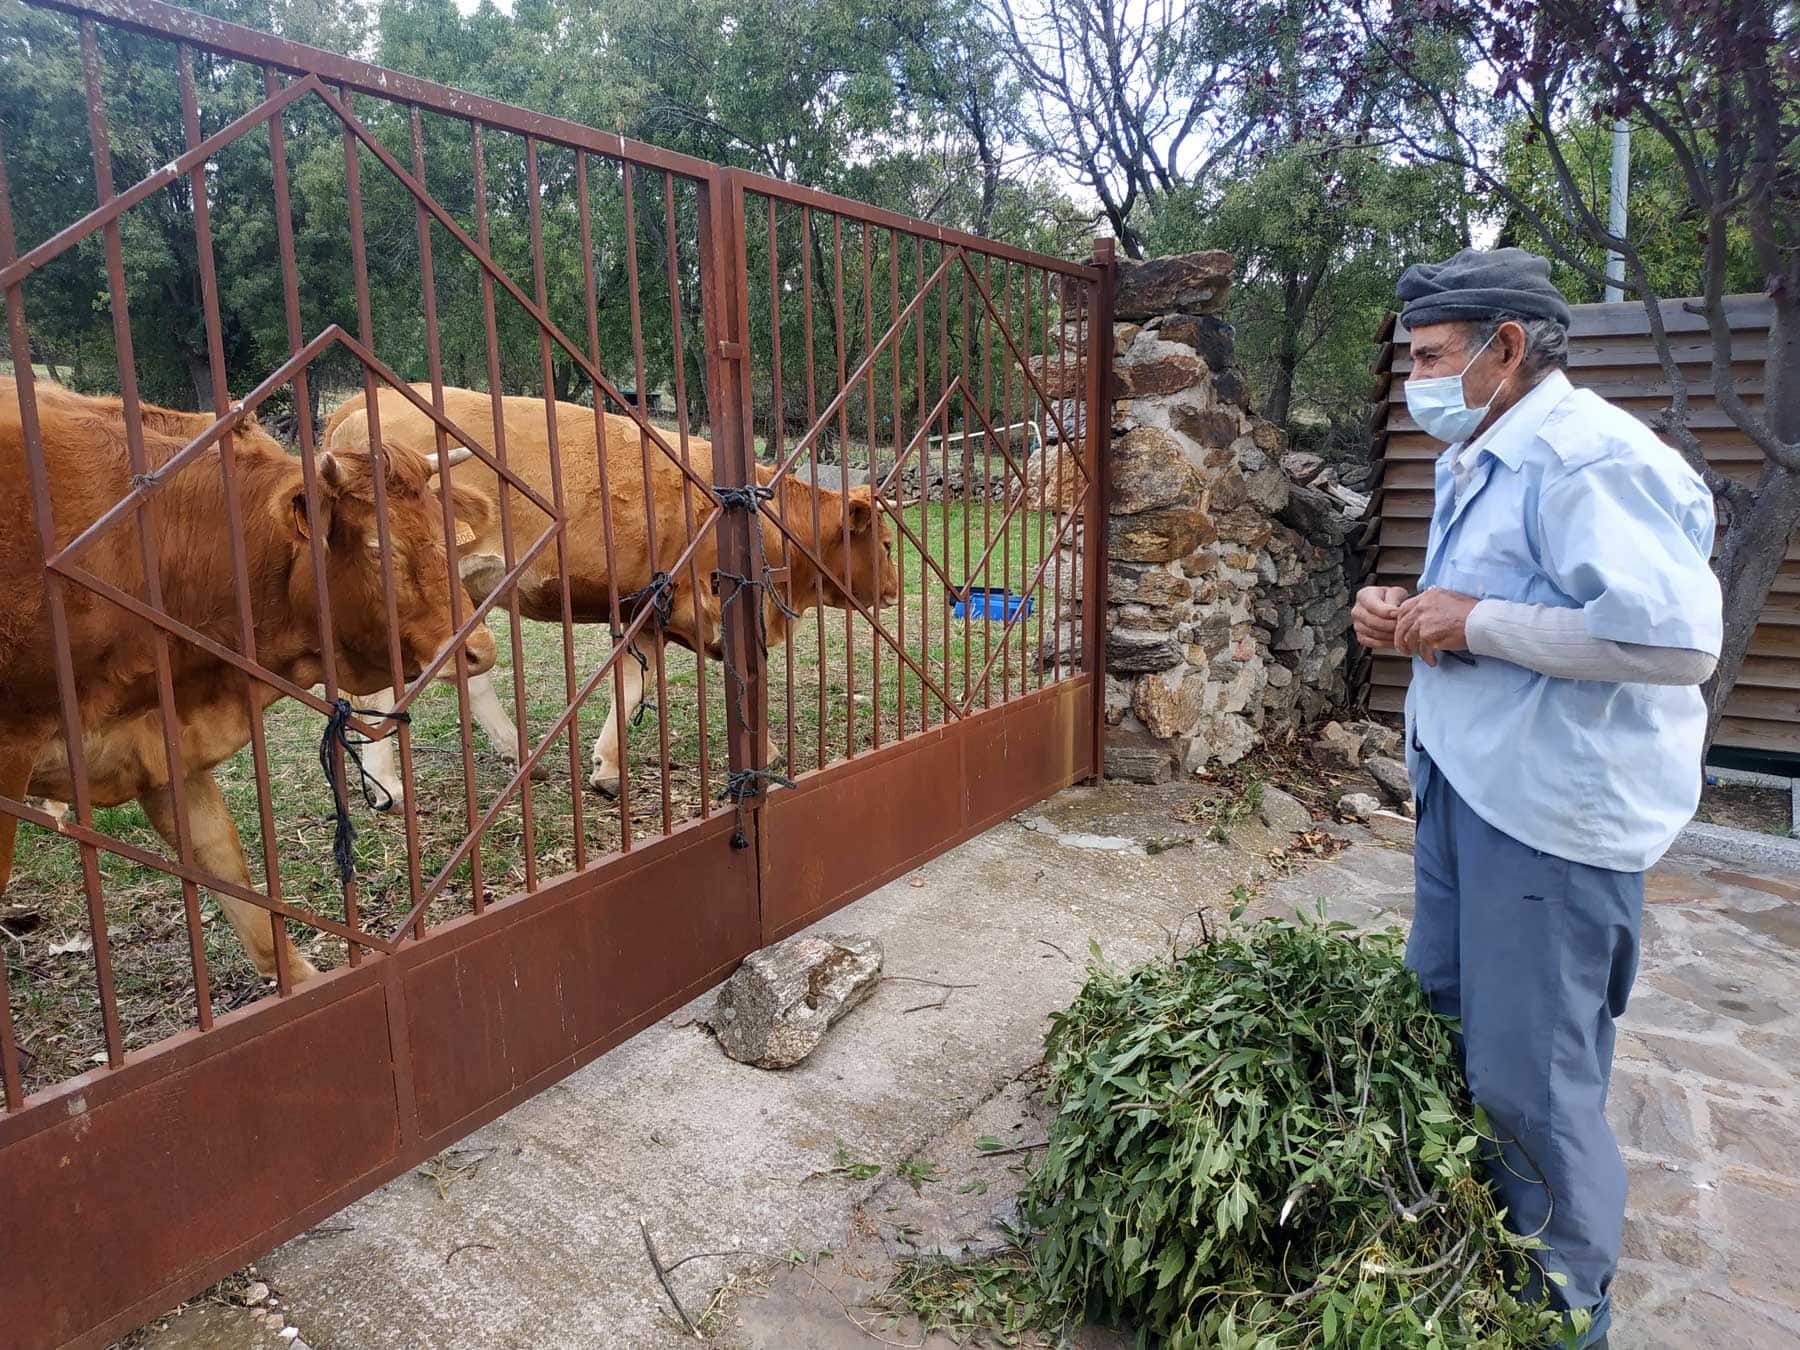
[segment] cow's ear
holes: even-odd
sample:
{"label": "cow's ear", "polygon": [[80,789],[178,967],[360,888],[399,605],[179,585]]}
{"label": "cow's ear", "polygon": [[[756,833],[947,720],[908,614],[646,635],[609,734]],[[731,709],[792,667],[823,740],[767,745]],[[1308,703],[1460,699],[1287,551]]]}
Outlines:
{"label": "cow's ear", "polygon": [[451,492],[452,509],[458,525],[458,544],[463,542],[463,525],[472,529],[475,539],[484,536],[497,517],[494,499],[482,489],[466,486],[453,480]]}
{"label": "cow's ear", "polygon": [[874,511],[872,495],[867,489],[851,492],[849,505],[850,513],[850,524],[853,533],[862,533],[867,531],[872,525]]}
{"label": "cow's ear", "polygon": [[[333,499],[343,477],[342,467],[330,452],[319,455],[317,462],[319,517],[318,523],[324,536],[329,536]],[[309,540],[313,534],[308,520],[305,490],[302,486],[294,491],[288,504],[291,527],[300,540]]]}

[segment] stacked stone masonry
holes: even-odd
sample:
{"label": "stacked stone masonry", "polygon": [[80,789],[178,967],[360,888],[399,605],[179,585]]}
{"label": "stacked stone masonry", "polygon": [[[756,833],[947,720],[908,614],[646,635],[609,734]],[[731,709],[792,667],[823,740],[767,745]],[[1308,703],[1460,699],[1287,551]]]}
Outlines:
{"label": "stacked stone masonry", "polygon": [[[1160,270],[1148,287],[1121,276],[1118,315],[1129,320],[1160,296],[1181,295],[1193,311],[1116,323],[1107,628],[1107,775],[1148,782],[1238,759],[1260,742],[1285,742],[1345,700],[1351,599],[1345,561],[1367,504],[1313,454],[1287,454],[1282,431],[1252,414],[1249,388],[1234,361],[1232,329],[1217,315],[1229,286],[1230,260],[1223,254],[1204,254],[1145,265]],[[1077,601],[1065,605],[1062,644],[1073,645]]]}

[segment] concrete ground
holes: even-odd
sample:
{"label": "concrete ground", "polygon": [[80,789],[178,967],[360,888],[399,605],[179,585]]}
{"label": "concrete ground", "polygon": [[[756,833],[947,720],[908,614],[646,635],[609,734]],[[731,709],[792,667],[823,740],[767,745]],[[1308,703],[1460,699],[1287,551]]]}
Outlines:
{"label": "concrete ground", "polygon": [[[1139,961],[1195,927],[1196,908],[1228,909],[1234,887],[1268,880],[1277,839],[1251,820],[1221,846],[1177,814],[1194,788],[1073,790],[849,907],[819,927],[880,937],[890,978],[798,1068],[774,1074],[729,1062],[700,1026],[710,994],[260,1263],[276,1313],[201,1302],[142,1342],[163,1350],[305,1345],[317,1350],[648,1348],[689,1343],[645,1255],[644,1224],[684,1310],[729,1350],[817,1350],[929,1342],[865,1307],[903,1257],[921,1251],[961,1255],[1001,1247],[1012,1200],[1048,1115],[1032,1081],[1047,1016],[1075,994],[1091,938],[1117,962]],[[1640,979],[1621,1036],[1612,1115],[1632,1168],[1632,1199],[1614,1345],[1624,1350],[1800,1347],[1800,961],[1800,872],[1674,856],[1651,877]],[[1335,915],[1366,923],[1404,922],[1412,904],[1409,854],[1355,829],[1350,849],[1266,886],[1261,902],[1282,908],[1328,896]],[[1093,1350],[1129,1344],[1115,1333],[1088,1328],[1071,1344]],[[987,1134],[1020,1150],[985,1154],[974,1142]]]}

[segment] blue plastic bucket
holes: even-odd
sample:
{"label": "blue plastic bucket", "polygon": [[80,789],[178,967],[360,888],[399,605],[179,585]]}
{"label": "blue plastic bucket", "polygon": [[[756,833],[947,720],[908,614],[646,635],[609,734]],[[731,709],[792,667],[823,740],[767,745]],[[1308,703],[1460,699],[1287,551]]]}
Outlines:
{"label": "blue plastic bucket", "polygon": [[976,587],[971,589],[967,603],[960,598],[955,590],[950,593],[954,603],[953,612],[957,618],[968,619],[1009,620],[1023,613],[1027,617],[1033,613],[1036,597],[1016,595],[1002,588],[988,588]]}

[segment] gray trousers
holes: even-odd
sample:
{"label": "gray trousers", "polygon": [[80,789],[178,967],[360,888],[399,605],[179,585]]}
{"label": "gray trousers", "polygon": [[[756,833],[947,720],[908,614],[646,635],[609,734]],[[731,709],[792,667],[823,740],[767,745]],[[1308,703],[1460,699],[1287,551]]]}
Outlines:
{"label": "gray trousers", "polygon": [[[1590,1343],[1604,1334],[1610,1318],[1608,1294],[1620,1251],[1627,1182],[1625,1167],[1605,1113],[1617,1018],[1623,1013],[1636,971],[1644,874],[1615,872],[1538,852],[1479,818],[1428,758],[1416,790],[1419,814],[1415,860],[1416,908],[1406,958],[1438,1012],[1462,1019],[1464,1063],[1473,1099],[1484,1107],[1503,1146],[1489,1151],[1488,1170],[1515,1232],[1538,1235],[1549,1247],[1533,1255],[1567,1282],[1547,1286],[1555,1306],[1595,1310]],[[1528,1293],[1543,1287],[1541,1270],[1533,1268]]]}

